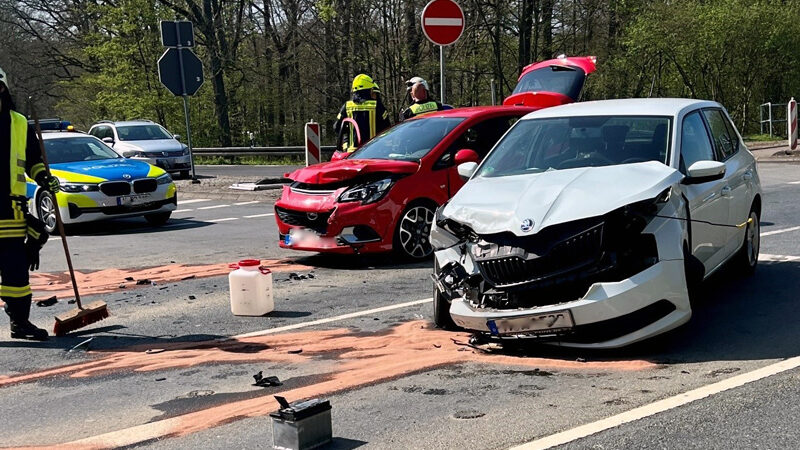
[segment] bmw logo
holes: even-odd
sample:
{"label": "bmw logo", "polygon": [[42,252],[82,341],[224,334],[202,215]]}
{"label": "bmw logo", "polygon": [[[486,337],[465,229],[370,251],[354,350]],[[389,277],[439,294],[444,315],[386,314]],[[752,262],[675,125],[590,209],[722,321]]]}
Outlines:
{"label": "bmw logo", "polygon": [[522,232],[528,232],[533,228],[535,223],[533,219],[527,219],[523,220],[520,227]]}
{"label": "bmw logo", "polygon": [[121,176],[125,179],[131,179],[131,175],[127,174],[124,174]]}

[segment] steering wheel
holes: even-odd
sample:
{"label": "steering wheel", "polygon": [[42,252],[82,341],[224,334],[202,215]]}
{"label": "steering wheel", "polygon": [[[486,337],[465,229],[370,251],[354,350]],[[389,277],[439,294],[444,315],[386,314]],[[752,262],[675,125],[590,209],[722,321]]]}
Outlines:
{"label": "steering wheel", "polygon": [[558,169],[566,169],[580,167],[588,167],[609,165],[613,165],[614,162],[600,153],[594,152],[587,156],[575,158],[563,161],[558,165]]}

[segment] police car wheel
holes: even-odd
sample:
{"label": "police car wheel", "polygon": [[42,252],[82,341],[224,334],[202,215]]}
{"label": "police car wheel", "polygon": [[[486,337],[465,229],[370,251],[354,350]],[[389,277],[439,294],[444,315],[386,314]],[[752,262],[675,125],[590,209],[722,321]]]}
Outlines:
{"label": "police car wheel", "polygon": [[180,178],[185,179],[189,178],[190,176],[190,171],[181,171],[179,174]]}
{"label": "police car wheel", "polygon": [[48,233],[54,233],[57,227],[55,208],[55,203],[52,194],[43,190],[38,197],[37,206],[37,211],[39,219],[43,222]]}
{"label": "police car wheel", "polygon": [[144,216],[148,223],[154,226],[161,226],[167,223],[171,216],[171,212],[164,213],[160,213],[150,214]]}

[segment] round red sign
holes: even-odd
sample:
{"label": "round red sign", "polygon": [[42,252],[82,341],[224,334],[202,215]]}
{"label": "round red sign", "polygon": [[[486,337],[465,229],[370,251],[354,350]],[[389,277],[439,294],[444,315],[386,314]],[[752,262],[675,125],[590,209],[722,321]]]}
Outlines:
{"label": "round red sign", "polygon": [[464,13],[460,6],[454,0],[433,0],[426,5],[422,13],[422,28],[425,35],[429,40],[435,44],[443,46],[447,46],[456,42],[464,31],[465,24]]}

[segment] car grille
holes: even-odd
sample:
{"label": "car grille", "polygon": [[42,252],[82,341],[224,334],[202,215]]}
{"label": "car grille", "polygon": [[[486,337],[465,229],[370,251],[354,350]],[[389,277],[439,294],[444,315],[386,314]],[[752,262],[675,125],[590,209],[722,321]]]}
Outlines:
{"label": "car grille", "polygon": [[487,281],[496,287],[506,287],[538,281],[564,274],[597,262],[602,254],[603,222],[582,232],[561,241],[552,246],[547,253],[539,256],[529,254],[524,257],[518,254],[478,260],[478,265],[482,275]]}
{"label": "car grille", "polygon": [[124,181],[120,181],[116,182],[104,182],[99,185],[101,192],[108,196],[118,196],[129,195],[131,192],[131,183]]}
{"label": "car grille", "polygon": [[146,193],[155,192],[157,189],[157,181],[152,178],[148,179],[144,179],[136,180],[133,183],[133,191],[136,193]]}
{"label": "car grille", "polygon": [[300,211],[295,211],[275,206],[275,211],[280,221],[288,225],[306,228],[313,230],[320,234],[324,234],[327,230],[328,220],[332,212],[309,213]]}
{"label": "car grille", "polygon": [[146,152],[145,154],[149,157],[176,157],[183,156],[183,150],[180,150],[176,151],[166,151]]}

